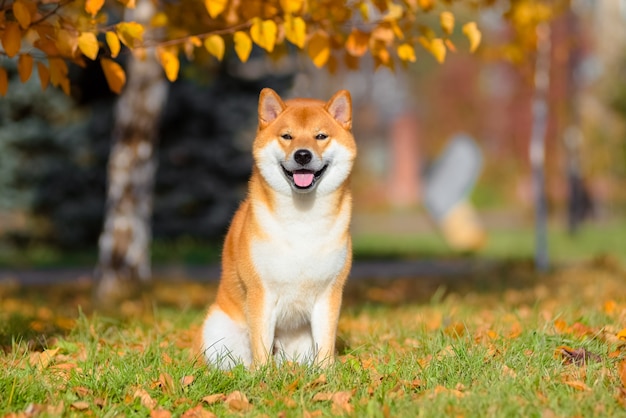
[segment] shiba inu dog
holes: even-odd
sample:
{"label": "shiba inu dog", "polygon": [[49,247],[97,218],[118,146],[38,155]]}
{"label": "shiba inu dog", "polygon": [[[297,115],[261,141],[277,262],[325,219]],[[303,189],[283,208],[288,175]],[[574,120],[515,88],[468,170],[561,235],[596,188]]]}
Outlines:
{"label": "shiba inu dog", "polygon": [[292,99],[284,102],[272,89],[261,90],[258,107],[258,131],[252,147],[254,163],[247,196],[235,214],[225,239],[222,257],[222,274],[215,302],[209,309],[201,331],[201,350],[208,364],[227,370],[239,363],[254,367],[268,362],[273,354],[279,360],[326,365],[333,361],[337,326],[344,284],[351,268],[352,252],[349,230],[352,203],[349,180],[356,153],[356,145],[351,131],[352,107],[350,93],[344,90],[337,92],[327,103],[311,99]]}

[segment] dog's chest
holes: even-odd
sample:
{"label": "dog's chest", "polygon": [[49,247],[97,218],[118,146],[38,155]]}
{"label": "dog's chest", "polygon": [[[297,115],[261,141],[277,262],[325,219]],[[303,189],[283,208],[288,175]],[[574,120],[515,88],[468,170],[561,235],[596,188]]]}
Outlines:
{"label": "dog's chest", "polygon": [[255,268],[266,290],[279,295],[283,302],[309,305],[334,282],[346,263],[348,255],[347,231],[349,220],[349,214],[338,214],[334,216],[321,215],[328,212],[312,210],[305,213],[287,208],[277,216],[269,211],[258,211],[258,219],[263,231],[262,237],[252,243],[251,252]]}

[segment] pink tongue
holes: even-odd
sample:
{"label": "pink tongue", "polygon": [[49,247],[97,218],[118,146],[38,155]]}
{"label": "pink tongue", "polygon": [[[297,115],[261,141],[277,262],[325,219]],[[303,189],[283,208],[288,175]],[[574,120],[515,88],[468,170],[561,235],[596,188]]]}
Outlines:
{"label": "pink tongue", "polygon": [[311,185],[313,181],[314,177],[314,174],[309,171],[304,170],[300,171],[295,171],[293,174],[294,181],[297,186],[302,187],[307,187]]}

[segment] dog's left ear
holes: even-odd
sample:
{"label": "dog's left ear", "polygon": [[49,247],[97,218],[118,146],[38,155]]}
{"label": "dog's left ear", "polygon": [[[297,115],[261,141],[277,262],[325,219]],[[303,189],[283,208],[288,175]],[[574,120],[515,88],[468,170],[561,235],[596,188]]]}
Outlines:
{"label": "dog's left ear", "polygon": [[285,108],[285,106],[279,95],[273,90],[269,88],[264,88],[260,94],[258,108],[259,129],[263,129],[278,117],[282,113]]}
{"label": "dog's left ear", "polygon": [[350,130],[352,125],[352,109],[351,94],[346,90],[340,90],[329,100],[325,107],[332,117],[340,123],[345,130]]}

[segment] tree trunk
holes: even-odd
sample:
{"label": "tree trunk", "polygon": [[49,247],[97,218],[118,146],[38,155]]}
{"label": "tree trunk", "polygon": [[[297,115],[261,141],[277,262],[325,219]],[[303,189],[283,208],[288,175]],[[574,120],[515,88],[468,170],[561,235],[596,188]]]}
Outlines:
{"label": "tree trunk", "polygon": [[[139,288],[141,284],[151,280],[150,255],[151,231],[151,220],[153,205],[153,188],[157,162],[156,158],[158,121],[165,103],[168,87],[162,70],[152,50],[148,49],[143,59],[134,56],[129,58],[127,72],[128,81],[117,103],[111,150],[108,166],[107,202],[103,229],[99,241],[99,259],[95,274],[97,282],[95,295],[98,303],[105,305],[113,304]],[[155,13],[155,8],[151,0],[140,0],[134,10],[127,9],[124,20],[147,23]]]}
{"label": "tree trunk", "polygon": [[547,99],[549,87],[551,50],[551,33],[549,23],[540,23],[537,27],[537,52],[535,68],[535,88],[532,106],[533,119],[529,153],[532,172],[535,209],[535,268],[539,271],[547,271],[549,267],[549,259],[547,225],[547,204],[546,200],[544,167],[545,163],[545,139],[548,121],[548,104]]}

